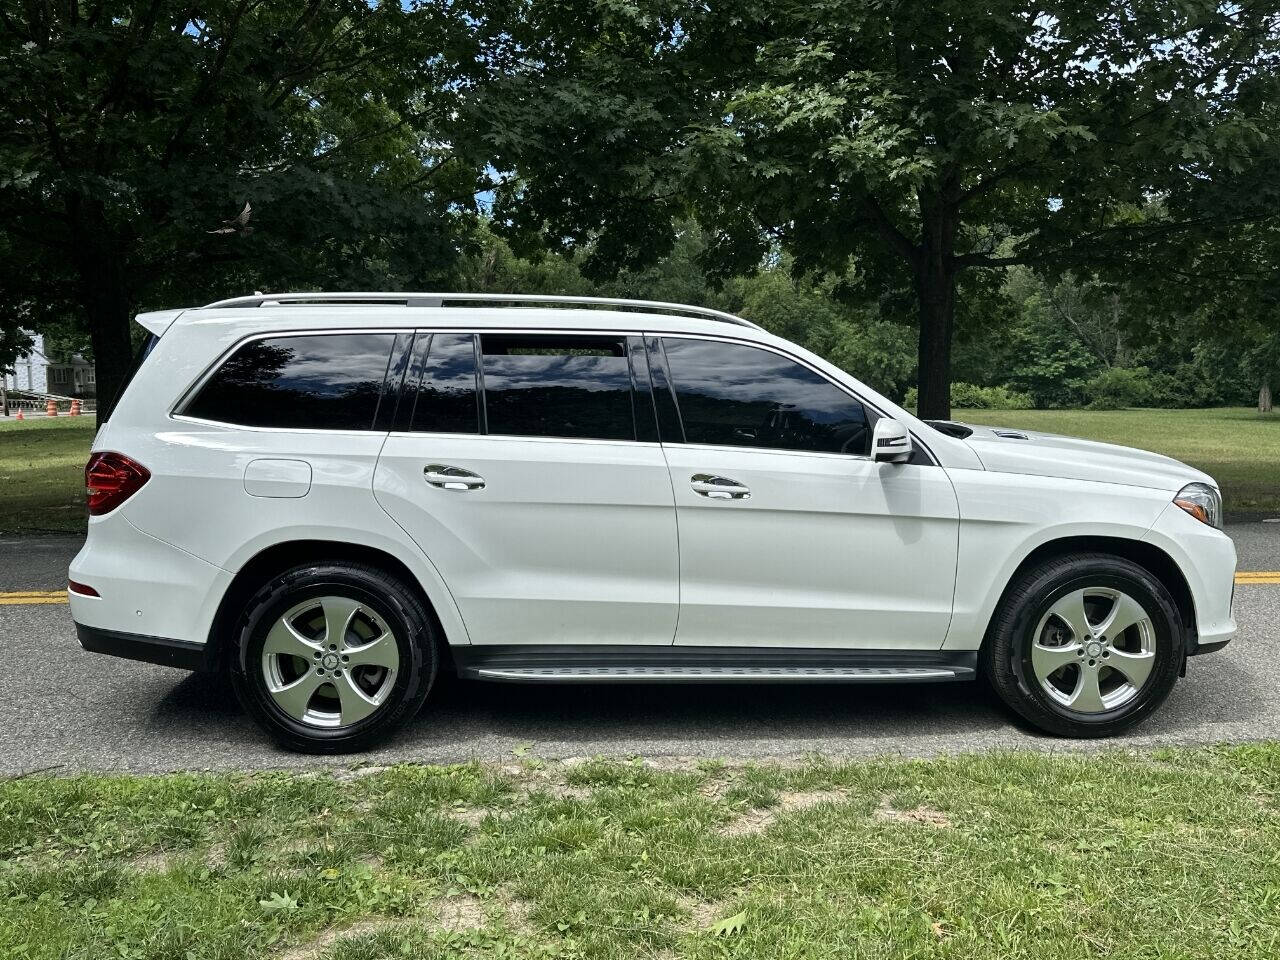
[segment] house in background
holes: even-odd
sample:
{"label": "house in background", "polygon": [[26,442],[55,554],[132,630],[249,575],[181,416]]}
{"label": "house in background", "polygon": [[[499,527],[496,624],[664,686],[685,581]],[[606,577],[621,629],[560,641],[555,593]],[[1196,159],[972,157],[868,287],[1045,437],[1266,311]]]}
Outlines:
{"label": "house in background", "polygon": [[33,344],[27,353],[18,357],[13,366],[13,372],[4,374],[4,384],[6,389],[59,396],[87,398],[96,396],[96,379],[94,365],[79,354],[73,355],[68,362],[51,361],[46,355],[44,337],[40,334],[31,334]]}

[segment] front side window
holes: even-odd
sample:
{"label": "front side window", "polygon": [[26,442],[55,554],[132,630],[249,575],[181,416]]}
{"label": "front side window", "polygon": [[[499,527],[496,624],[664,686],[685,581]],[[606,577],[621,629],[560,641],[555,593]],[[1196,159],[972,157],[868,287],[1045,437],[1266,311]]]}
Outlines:
{"label": "front side window", "polygon": [[484,334],[480,338],[486,417],[489,434],[634,441],[636,437],[631,370],[624,336],[581,336]]}
{"label": "front side window", "polygon": [[390,333],[298,335],[260,339],[242,345],[216,371],[181,412],[192,417],[245,426],[343,430],[369,430],[373,425],[395,336]]}
{"label": "front side window", "polygon": [[771,351],[745,345],[697,339],[663,338],[667,371],[677,398],[686,443],[868,455],[870,432],[866,411],[861,403],[806,366]]}

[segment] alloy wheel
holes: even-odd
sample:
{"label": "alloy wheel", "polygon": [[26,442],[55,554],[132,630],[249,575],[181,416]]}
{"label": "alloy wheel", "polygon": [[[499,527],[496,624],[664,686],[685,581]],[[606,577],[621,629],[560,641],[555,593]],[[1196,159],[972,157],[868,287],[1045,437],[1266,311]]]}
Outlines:
{"label": "alloy wheel", "polygon": [[347,727],[369,717],[385,703],[393,688],[401,660],[396,637],[376,611],[351,597],[321,596],[298,603],[279,617],[266,636],[261,653],[261,666],[268,693],[277,706],[293,719],[310,726],[325,728]]}
{"label": "alloy wheel", "polygon": [[1032,673],[1046,695],[1065,709],[1086,714],[1100,714],[1121,707],[1139,695],[1151,675],[1156,659],[1156,636],[1151,617],[1139,602],[1123,591],[1107,587],[1088,587],[1067,593],[1055,601],[1042,618],[1033,635],[1030,656]]}

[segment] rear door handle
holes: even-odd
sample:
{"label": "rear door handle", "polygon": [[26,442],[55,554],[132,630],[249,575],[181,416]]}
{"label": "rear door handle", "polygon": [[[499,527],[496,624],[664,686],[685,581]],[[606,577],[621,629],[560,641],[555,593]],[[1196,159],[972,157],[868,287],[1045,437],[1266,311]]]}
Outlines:
{"label": "rear door handle", "polygon": [[719,476],[707,474],[696,474],[691,479],[691,487],[696,493],[711,499],[728,499],[743,500],[750,498],[750,491],[748,487],[735,480]]}
{"label": "rear door handle", "polygon": [[461,491],[483,489],[485,485],[485,480],[477,474],[459,467],[439,464],[430,464],[424,468],[424,478],[427,483],[438,488]]}

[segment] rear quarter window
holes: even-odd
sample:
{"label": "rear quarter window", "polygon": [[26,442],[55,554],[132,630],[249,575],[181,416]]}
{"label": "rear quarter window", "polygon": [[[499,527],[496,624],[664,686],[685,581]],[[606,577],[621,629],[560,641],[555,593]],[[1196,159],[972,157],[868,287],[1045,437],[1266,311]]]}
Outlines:
{"label": "rear quarter window", "polygon": [[190,417],[243,426],[335,430],[365,430],[372,429],[395,338],[393,333],[296,335],[253,340],[238,347],[205,382],[181,412]]}

